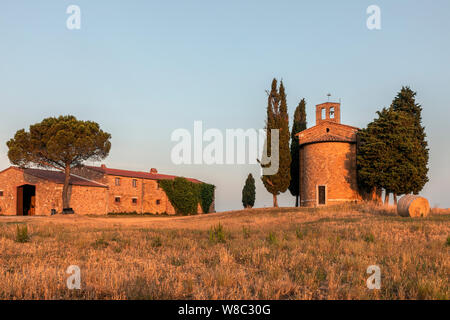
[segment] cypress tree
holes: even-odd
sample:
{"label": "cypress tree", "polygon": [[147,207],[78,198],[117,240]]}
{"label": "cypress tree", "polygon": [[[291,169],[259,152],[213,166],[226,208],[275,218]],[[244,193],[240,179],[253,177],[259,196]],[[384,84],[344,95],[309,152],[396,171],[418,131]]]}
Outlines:
{"label": "cypress tree", "polygon": [[360,142],[357,159],[358,163],[358,176],[359,182],[362,188],[368,190],[376,188],[385,190],[385,198],[384,203],[388,205],[390,193],[399,194],[404,186],[402,180],[403,175],[408,175],[408,163],[401,160],[404,156],[405,145],[409,144],[410,140],[403,132],[408,130],[407,118],[402,117],[402,114],[397,113],[390,108],[389,109],[383,108],[381,112],[377,112],[378,117],[365,128],[359,132]]}
{"label": "cypress tree", "polygon": [[383,173],[386,167],[386,161],[391,160],[387,156],[387,148],[384,135],[385,134],[383,118],[388,110],[384,109],[380,112],[377,112],[378,118],[369,123],[366,128],[362,129],[358,132],[359,138],[359,143],[357,157],[357,164],[358,182],[360,189],[370,193],[377,189],[382,188],[383,182]]}
{"label": "cypress tree", "polygon": [[252,175],[253,174],[249,174],[246,180],[244,187],[242,191],[242,203],[245,209],[246,208],[251,208],[254,206],[255,200],[256,191],[255,188],[255,181]]}
{"label": "cypress tree", "polygon": [[[268,95],[267,117],[266,124],[266,141],[267,155],[271,156],[271,129],[279,129],[279,161],[278,172],[272,175],[263,175],[261,178],[265,187],[273,196],[273,206],[278,208],[277,195],[286,191],[290,183],[290,172],[291,156],[289,147],[290,133],[285,90],[282,80],[280,84],[279,89],[277,89],[277,80],[273,78],[271,91]],[[270,166],[270,164],[262,165],[263,169]]]}
{"label": "cypress tree", "polygon": [[424,126],[422,124],[422,117],[421,115],[422,109],[421,105],[416,103],[415,99],[416,93],[408,87],[403,87],[393,101],[391,107],[393,111],[399,114],[399,121],[405,126],[405,130],[401,131],[402,137],[398,140],[402,142],[402,149],[404,158],[402,158],[403,166],[407,166],[407,171],[401,176],[402,180],[399,184],[404,187],[399,189],[399,194],[404,194],[411,193],[418,194],[429,180],[428,175],[429,150]]}
{"label": "cypress tree", "polygon": [[300,148],[298,138],[296,134],[306,129],[307,125],[306,118],[306,102],[304,98],[303,98],[298,105],[294,113],[294,116],[291,133],[291,146],[290,144],[291,160],[290,173],[291,179],[289,189],[291,193],[296,199],[295,206],[299,208],[300,192],[300,163],[299,154]]}
{"label": "cypress tree", "polygon": [[415,93],[407,87],[403,87],[389,108],[377,113],[378,117],[364,129],[359,131],[360,141],[357,158],[358,164],[358,180],[361,187],[367,190],[371,188],[384,188],[386,193],[385,198],[385,204],[388,204],[389,194],[393,192],[395,204],[397,195],[420,192],[428,179],[428,150],[424,128],[421,124],[421,106],[415,103]]}

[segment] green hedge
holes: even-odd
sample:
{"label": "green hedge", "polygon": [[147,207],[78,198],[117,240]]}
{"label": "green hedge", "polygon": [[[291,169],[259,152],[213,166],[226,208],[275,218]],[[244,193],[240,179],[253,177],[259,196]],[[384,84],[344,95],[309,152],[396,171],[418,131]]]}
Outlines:
{"label": "green hedge", "polygon": [[209,213],[210,208],[214,200],[214,196],[215,186],[210,184],[202,183],[200,185],[200,202],[202,209],[204,213]]}
{"label": "green hedge", "polygon": [[170,215],[166,212],[159,213],[153,212],[154,213],[150,212],[139,213],[136,211],[126,211],[124,212],[110,212],[106,214],[109,216],[168,216]]}
{"label": "green hedge", "polygon": [[204,213],[208,213],[211,205],[214,199],[214,192],[215,186],[203,183],[194,183],[182,177],[178,177],[172,180],[159,180],[160,187],[164,190],[167,195],[169,200],[175,209],[176,213],[182,214],[184,215],[197,214],[197,210],[198,204],[200,204]]}

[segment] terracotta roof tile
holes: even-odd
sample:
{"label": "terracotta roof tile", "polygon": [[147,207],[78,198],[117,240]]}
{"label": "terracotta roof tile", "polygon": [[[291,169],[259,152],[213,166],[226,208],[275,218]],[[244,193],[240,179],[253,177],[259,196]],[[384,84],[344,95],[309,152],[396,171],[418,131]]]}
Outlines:
{"label": "terracotta roof tile", "polygon": [[355,140],[350,137],[346,137],[337,135],[329,134],[324,134],[319,136],[307,139],[304,142],[300,141],[300,145],[313,143],[320,142],[355,142]]}
{"label": "terracotta roof tile", "polygon": [[[108,175],[128,177],[134,178],[138,178],[156,180],[173,180],[178,176],[155,173],[135,171],[116,169],[104,167],[86,166],[88,168]],[[185,178],[188,180],[195,183],[202,183],[199,180],[191,178]]]}
{"label": "terracotta roof tile", "polygon": [[[64,173],[60,171],[47,170],[41,169],[28,168],[24,169],[21,169],[23,172],[32,176],[49,181],[59,184],[64,184],[65,177]],[[106,187],[105,185],[83,178],[73,175],[70,176],[69,184],[74,185],[84,186],[97,187]]]}

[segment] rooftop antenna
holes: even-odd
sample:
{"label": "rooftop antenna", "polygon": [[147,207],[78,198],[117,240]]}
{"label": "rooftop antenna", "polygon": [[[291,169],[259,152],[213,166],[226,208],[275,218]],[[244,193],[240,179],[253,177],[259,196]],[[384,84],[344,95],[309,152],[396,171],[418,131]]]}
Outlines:
{"label": "rooftop antenna", "polygon": [[328,93],[327,95],[328,99],[328,103],[329,102],[331,95],[331,93]]}

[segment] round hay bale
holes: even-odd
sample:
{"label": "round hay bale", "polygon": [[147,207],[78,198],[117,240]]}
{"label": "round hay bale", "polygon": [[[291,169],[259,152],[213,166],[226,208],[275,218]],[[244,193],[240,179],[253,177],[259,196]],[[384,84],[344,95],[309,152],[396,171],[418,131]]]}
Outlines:
{"label": "round hay bale", "polygon": [[416,195],[405,195],[398,201],[397,210],[398,214],[403,217],[427,217],[430,211],[430,207],[429,203],[427,199]]}

